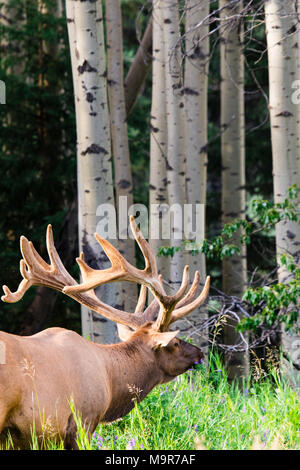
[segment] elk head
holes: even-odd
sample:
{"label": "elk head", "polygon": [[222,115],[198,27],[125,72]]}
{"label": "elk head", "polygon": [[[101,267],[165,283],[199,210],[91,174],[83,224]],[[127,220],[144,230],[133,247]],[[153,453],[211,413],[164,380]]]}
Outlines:
{"label": "elk head", "polygon": [[[93,269],[85,263],[83,253],[76,259],[81,271],[82,283],[78,284],[66,270],[55,248],[51,225],[47,229],[47,248],[51,264],[46,263],[37,252],[32,244],[23,235],[20,241],[23,258],[20,263],[20,269],[23,279],[16,292],[11,292],[7,286],[2,286],[5,294],[1,299],[6,302],[15,302],[21,299],[26,291],[33,285],[39,285],[46,286],[64,293],[90,309],[117,323],[120,337],[123,341],[133,341],[143,337],[143,343],[148,345],[164,372],[166,381],[190,368],[193,364],[201,362],[203,355],[200,349],[177,338],[178,331],[169,331],[171,324],[182,318],[201,305],[207,298],[211,278],[207,277],[202,293],[197,294],[200,273],[196,272],[191,286],[187,292],[189,280],[188,266],[185,266],[181,285],[178,291],[172,296],[166,294],[161,277],[158,273],[155,257],[149,245],[138,228],[132,216],[130,222],[132,231],[145,259],[145,268],[140,270],[130,264],[111,243],[95,234],[97,240],[104,250],[111,262],[111,267],[103,270]],[[124,281],[135,282],[141,285],[140,293],[135,312],[131,313],[117,309],[104,303],[96,296],[94,289],[102,284],[117,281]],[[153,294],[154,300],[145,309],[147,289]]]}

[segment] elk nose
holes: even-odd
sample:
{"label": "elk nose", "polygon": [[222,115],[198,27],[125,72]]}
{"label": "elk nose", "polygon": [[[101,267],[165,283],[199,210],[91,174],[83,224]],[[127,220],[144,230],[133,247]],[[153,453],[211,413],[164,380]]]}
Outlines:
{"label": "elk nose", "polygon": [[198,369],[198,366],[202,364],[204,361],[204,355],[201,353],[203,352],[201,352],[198,357],[198,360],[194,361],[193,366],[194,369]]}

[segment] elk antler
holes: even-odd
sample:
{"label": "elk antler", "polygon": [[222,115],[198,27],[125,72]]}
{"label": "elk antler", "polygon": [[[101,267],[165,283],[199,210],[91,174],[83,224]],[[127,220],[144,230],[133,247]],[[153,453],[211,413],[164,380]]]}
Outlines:
{"label": "elk antler", "polygon": [[[120,280],[139,283],[149,288],[159,305],[159,311],[155,326],[158,330],[162,331],[166,330],[171,323],[184,316],[203,303],[208,294],[209,286],[209,279],[208,277],[202,294],[196,299],[194,299],[197,286],[199,282],[199,272],[195,273],[194,281],[188,293],[185,295],[189,280],[188,273],[188,266],[185,266],[181,285],[178,291],[172,296],[166,295],[162,282],[162,279],[157,270],[156,259],[150,247],[135,222],[132,215],[130,221],[131,228],[135,238],[143,254],[145,261],[145,266],[144,270],[140,270],[128,263],[122,255],[106,240],[94,235],[103,248],[111,262],[112,267],[107,270],[96,270],[89,267],[81,258],[77,259],[84,280],[82,284],[68,286],[63,289],[63,293],[72,293],[85,292],[98,286],[104,283]],[[139,315],[139,320],[144,321],[152,316],[147,308],[143,315]],[[175,310],[177,304],[182,308]]]}
{"label": "elk antler", "polygon": [[[199,272],[195,273],[194,282],[186,294],[189,279],[188,274],[188,266],[185,266],[181,285],[178,291],[172,296],[167,295],[163,287],[162,279],[158,272],[154,254],[135,223],[134,218],[130,217],[131,228],[135,238],[144,256],[145,262],[144,271],[133,266],[121,255],[117,249],[106,240],[94,235],[103,248],[111,262],[112,266],[104,270],[94,270],[86,264],[82,252],[77,260],[80,269],[83,281],[80,285],[68,273],[60,259],[54,245],[51,224],[47,230],[47,248],[50,260],[50,265],[45,262],[36,251],[32,243],[22,236],[20,241],[23,258],[20,263],[20,270],[23,278],[17,291],[12,293],[7,286],[2,286],[5,294],[1,299],[6,302],[15,302],[21,299],[26,291],[33,285],[43,285],[61,291],[96,312],[110,319],[135,330],[147,321],[153,320],[158,310],[158,315],[154,328],[160,331],[166,331],[171,323],[186,315],[204,302],[208,294],[209,286],[209,276],[207,279],[203,291],[196,299],[196,293],[199,282]],[[134,314],[111,307],[98,299],[94,291],[96,287],[103,284],[117,281],[129,281],[141,284],[140,296]],[[146,288],[150,289],[155,298],[148,308],[144,311],[146,296]]]}
{"label": "elk antler", "polygon": [[[20,262],[20,271],[23,278],[16,292],[11,292],[7,286],[3,286],[4,294],[0,299],[5,302],[12,303],[19,301],[30,287],[34,285],[39,285],[48,287],[62,292],[66,285],[76,285],[76,282],[66,270],[55,248],[53,238],[52,227],[48,224],[46,241],[48,254],[50,259],[50,265],[45,262],[36,251],[32,243],[28,241],[26,237],[22,236],[20,240],[20,245],[23,258]],[[136,329],[140,326],[140,322],[135,316],[130,313],[116,309],[106,304],[99,299],[92,290],[88,292],[82,293],[66,294],[83,305],[100,314],[112,320],[130,327]]]}

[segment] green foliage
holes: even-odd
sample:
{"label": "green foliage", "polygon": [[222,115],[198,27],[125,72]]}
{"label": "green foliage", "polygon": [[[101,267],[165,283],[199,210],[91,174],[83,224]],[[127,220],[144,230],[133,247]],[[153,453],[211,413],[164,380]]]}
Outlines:
{"label": "green foliage", "polygon": [[[262,448],[268,448],[277,437],[280,441],[280,447],[294,449],[299,447],[297,440],[297,432],[299,420],[299,401],[294,390],[272,370],[270,376],[252,383],[250,378],[242,391],[237,386],[228,384],[226,374],[219,358],[215,356],[210,360],[211,366],[209,370],[202,366],[202,370],[190,371],[168,384],[155,388],[146,399],[135,407],[132,412],[121,420],[108,426],[100,424],[93,436],[92,444],[94,449],[103,450],[107,449],[168,450],[192,450],[204,447],[211,450],[218,449],[248,449],[252,447],[256,437],[260,437]],[[272,384],[276,376],[276,390]]]}
{"label": "green foliage", "polygon": [[[122,419],[110,424],[100,424],[90,440],[74,407],[71,408],[78,427],[77,442],[80,450],[193,450],[197,449],[222,450],[268,449],[272,447],[283,449],[300,449],[298,432],[299,422],[299,398],[296,391],[283,379],[274,367],[267,376],[257,371],[255,377],[249,377],[242,390],[234,384],[229,384],[220,358],[215,355],[209,358],[210,369],[203,365],[200,370],[191,370],[167,384],[156,387],[141,403],[135,405],[134,409]],[[47,442],[47,449],[62,449],[62,442]],[[38,449],[38,443],[34,439],[34,449]]]}
{"label": "green foliage", "polygon": [[293,257],[287,254],[280,256],[280,266],[285,268],[290,275],[288,279],[288,283],[275,283],[273,285],[247,289],[242,299],[251,306],[256,307],[258,311],[255,315],[249,318],[243,318],[238,326],[239,330],[255,330],[260,326],[264,324],[269,328],[278,323],[282,323],[287,331],[291,331],[295,333],[299,332],[300,328],[296,326],[299,315],[300,281],[300,269],[296,264]]}
{"label": "green foliage", "polygon": [[200,247],[192,241],[184,241],[181,247],[172,247],[166,246],[160,247],[158,256],[174,256],[175,251],[184,250],[186,242],[193,248],[192,253],[204,253],[207,258],[218,258],[221,260],[229,256],[233,256],[240,253],[240,249],[238,245],[229,242],[233,239],[235,235],[240,233],[239,238],[240,244],[245,244],[249,245],[251,242],[251,236],[260,232],[266,232],[272,230],[278,222],[285,220],[291,220],[300,223],[300,208],[298,200],[298,189],[296,184],[289,189],[287,198],[281,203],[272,204],[272,202],[258,198],[253,199],[250,204],[249,211],[252,216],[252,220],[242,219],[237,219],[230,223],[225,224],[219,235],[215,236],[212,240],[204,239]]}
{"label": "green foliage", "polygon": [[[266,234],[274,230],[277,223],[288,220],[300,223],[299,191],[297,185],[293,185],[288,191],[287,196],[283,202],[275,204],[262,198],[255,198],[251,200],[249,207],[249,214],[251,214],[251,220],[246,219],[236,220],[225,225],[221,231],[220,235],[215,236],[211,241],[205,239],[199,248],[195,243],[192,253],[203,252],[207,259],[221,259],[240,254],[240,246],[231,242],[238,236],[239,243],[249,245],[252,241],[252,237],[260,232]],[[270,328],[279,323],[284,324],[286,330],[300,330],[295,327],[299,314],[300,282],[300,269],[291,255],[283,254],[279,260],[279,265],[285,268],[289,274],[288,283],[281,283],[275,282],[271,285],[247,289],[242,300],[247,303],[248,310],[254,310],[253,316],[245,318],[237,325],[240,331],[251,330],[256,331],[258,327],[264,326]],[[174,256],[175,247],[161,247],[158,255],[167,256]],[[184,249],[185,245],[183,242],[182,247],[177,247],[176,250]],[[188,241],[189,245],[193,247],[193,242]]]}
{"label": "green foliage", "polygon": [[[0,233],[1,285],[6,284],[15,289],[21,279],[18,269],[20,256],[18,239],[23,234],[31,239],[42,255],[47,257],[45,247],[45,231],[48,223],[53,222],[57,237],[67,211],[76,194],[76,138],[73,91],[68,43],[66,19],[57,17],[57,2],[53,0],[45,0],[41,11],[39,2],[21,2],[17,0],[10,0],[2,11],[13,20],[0,23],[1,48],[0,61],[0,79],[6,83],[6,105],[0,106],[0,159],[3,177],[0,186]],[[7,306],[1,302],[0,319],[0,327],[11,332],[18,332],[34,295],[33,291],[27,294],[22,303]],[[60,298],[57,307],[61,314],[66,311]]]}

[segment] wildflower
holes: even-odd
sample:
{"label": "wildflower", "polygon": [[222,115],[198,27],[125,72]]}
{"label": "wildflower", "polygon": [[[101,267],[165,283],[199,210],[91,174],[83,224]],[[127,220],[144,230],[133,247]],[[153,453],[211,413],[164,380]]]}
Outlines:
{"label": "wildflower", "polygon": [[247,396],[248,396],[249,393],[247,388],[245,388],[244,391],[244,395]]}
{"label": "wildflower", "polygon": [[130,439],[127,445],[126,450],[134,450],[132,449],[136,450],[136,446],[135,439],[133,438],[131,439]]}
{"label": "wildflower", "polygon": [[242,413],[245,413],[246,412],[246,408],[244,404],[242,411]]}
{"label": "wildflower", "polygon": [[198,430],[199,425],[197,425],[199,424],[195,425],[194,431],[197,432]]}

